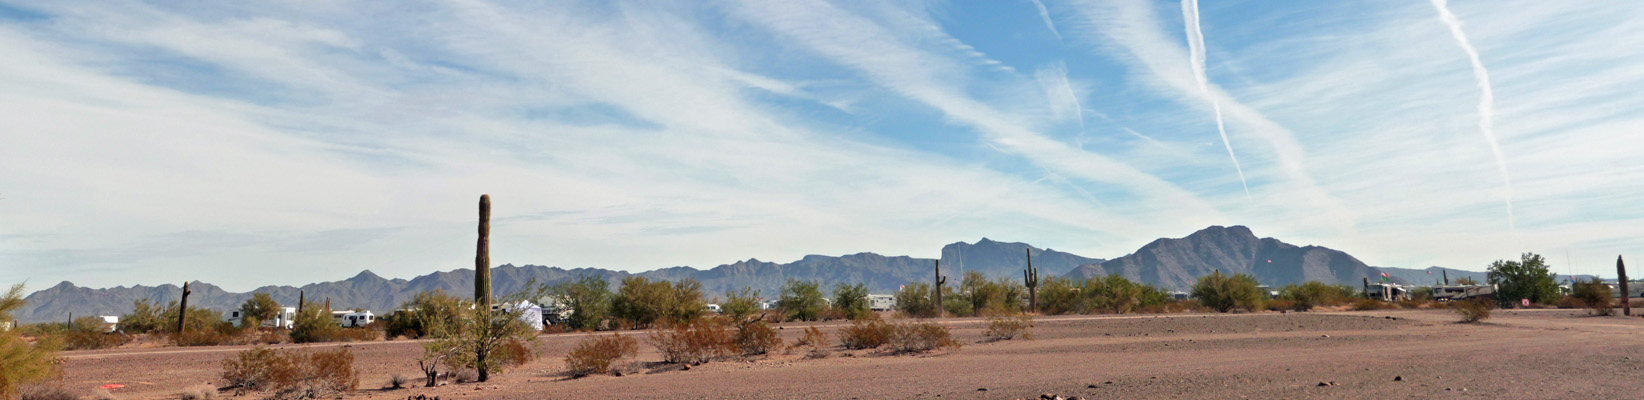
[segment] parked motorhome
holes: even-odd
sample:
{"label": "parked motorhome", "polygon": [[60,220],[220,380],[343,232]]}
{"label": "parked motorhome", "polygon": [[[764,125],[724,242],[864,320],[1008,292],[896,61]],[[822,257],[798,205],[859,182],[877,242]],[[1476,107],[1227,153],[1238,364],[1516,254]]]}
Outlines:
{"label": "parked motorhome", "polygon": [[115,332],[118,330],[119,316],[99,316],[102,332],[109,333]]}
{"label": "parked motorhome", "polygon": [[890,311],[894,309],[896,305],[894,295],[868,295],[868,302],[870,310],[877,311]]}
{"label": "parked motorhome", "polygon": [[773,299],[771,300],[767,300],[760,302],[760,310],[773,310],[778,308],[777,303],[778,305],[778,300]]}
{"label": "parked motorhome", "polygon": [[1438,301],[1444,301],[1465,300],[1480,297],[1488,297],[1493,295],[1495,288],[1493,285],[1441,285],[1432,287],[1433,294],[1433,298]]}
{"label": "parked motorhome", "polygon": [[551,297],[544,297],[539,299],[537,303],[541,307],[542,321],[543,325],[559,325],[565,323],[575,313],[569,306],[561,305],[558,301]]}
{"label": "parked motorhome", "polygon": [[722,308],[719,304],[710,303],[704,305],[707,311],[717,314],[724,312]]}
{"label": "parked motorhome", "polygon": [[[293,307],[281,307],[274,318],[260,322],[261,327],[292,329],[296,316],[296,309]],[[227,321],[236,326],[240,326],[244,317],[241,310],[231,310]]]}
{"label": "parked motorhome", "polygon": [[1368,298],[1377,300],[1388,301],[1408,300],[1410,297],[1408,289],[1400,285],[1389,283],[1372,283],[1366,287],[1364,295]]}
{"label": "parked motorhome", "polygon": [[345,327],[363,327],[375,321],[375,316],[370,310],[360,312],[348,311],[332,311],[333,320],[340,326]]}
{"label": "parked motorhome", "polygon": [[1173,300],[1187,300],[1190,298],[1190,294],[1186,292],[1180,291],[1173,291],[1170,295]]}
{"label": "parked motorhome", "polygon": [[528,301],[522,301],[510,304],[511,303],[496,304],[492,305],[492,310],[498,310],[506,312],[518,312],[520,319],[537,331],[541,331],[544,327],[543,308]]}

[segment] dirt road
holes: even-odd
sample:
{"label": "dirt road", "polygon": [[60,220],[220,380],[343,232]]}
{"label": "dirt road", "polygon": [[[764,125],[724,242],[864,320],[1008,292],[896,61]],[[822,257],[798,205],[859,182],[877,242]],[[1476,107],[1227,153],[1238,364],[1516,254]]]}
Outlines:
{"label": "dirt road", "polygon": [[[363,376],[361,398],[400,398],[420,394],[445,398],[530,399],[555,398],[1019,398],[1048,393],[1089,398],[1617,398],[1636,397],[1644,387],[1639,370],[1644,364],[1644,318],[1587,317],[1579,310],[1500,311],[1484,324],[1454,324],[1455,315],[1443,310],[1391,310],[1370,312],[1040,317],[1033,332],[1037,339],[978,344],[984,324],[974,319],[942,319],[966,345],[956,352],[919,356],[891,356],[839,351],[827,359],[808,360],[792,355],[711,363],[684,372],[665,367],[621,377],[602,376],[571,380],[561,376],[561,357],[586,335],[564,334],[539,336],[543,358],[486,383],[387,391],[374,390],[395,373],[415,378],[419,343],[406,341],[352,344]],[[128,385],[114,393],[122,398],[167,398],[190,386],[216,382],[221,360],[244,348],[161,348],[69,353],[65,370],[72,386],[86,388],[114,382]],[[803,324],[784,324],[784,339],[793,340]],[[641,362],[661,359],[648,345],[642,345]],[[841,324],[817,324],[830,332]]]}

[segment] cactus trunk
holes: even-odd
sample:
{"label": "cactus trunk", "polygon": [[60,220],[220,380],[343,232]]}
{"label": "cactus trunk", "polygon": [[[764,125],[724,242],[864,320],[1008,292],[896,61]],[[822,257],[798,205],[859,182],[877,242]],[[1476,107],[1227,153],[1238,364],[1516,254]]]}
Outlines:
{"label": "cactus trunk", "polygon": [[[489,223],[491,205],[488,193],[480,197],[479,208],[478,235],[475,263],[475,303],[479,313],[485,320],[476,322],[484,324],[490,329],[489,313],[492,299],[489,265],[489,235],[490,227]],[[486,349],[477,349],[475,361],[477,368],[479,382],[486,382],[489,377]]]}
{"label": "cactus trunk", "polygon": [[176,333],[180,335],[184,332],[184,324],[186,320],[186,316],[188,309],[188,298],[191,293],[188,282],[185,282],[183,286],[182,294],[179,306],[179,317],[178,317]]}
{"label": "cactus trunk", "polygon": [[1037,271],[1033,266],[1031,260],[1031,249],[1024,249],[1027,257],[1027,268],[1024,272],[1024,277],[1025,285],[1028,289],[1030,297],[1030,313],[1037,313],[1036,298],[1036,289],[1039,283]]}
{"label": "cactus trunk", "polygon": [[934,288],[936,305],[935,303],[935,316],[938,318],[942,317],[944,309],[944,305],[942,299],[942,285],[945,284],[946,278],[940,274],[940,260],[936,260],[935,269],[935,284]]}
{"label": "cactus trunk", "polygon": [[1626,274],[1624,263],[1622,257],[1618,256],[1617,262],[1618,280],[1621,293],[1620,298],[1625,316],[1631,316],[1630,305],[1630,296],[1628,278]]}

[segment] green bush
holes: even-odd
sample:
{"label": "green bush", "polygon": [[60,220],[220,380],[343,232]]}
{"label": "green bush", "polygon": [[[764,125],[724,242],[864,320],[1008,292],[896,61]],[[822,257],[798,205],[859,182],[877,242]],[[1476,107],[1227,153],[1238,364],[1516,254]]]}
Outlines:
{"label": "green bush", "polygon": [[927,283],[912,283],[905,286],[894,295],[897,310],[910,317],[921,318],[935,317],[936,310],[931,285]]}
{"label": "green bush", "polygon": [[430,292],[423,292],[415,294],[412,300],[403,304],[400,310],[385,317],[385,335],[390,338],[397,337],[404,337],[413,339],[436,336],[438,332],[459,324],[462,316],[471,303],[460,298],[445,294],[441,289]]}
{"label": "green bush", "polygon": [[1519,261],[1499,260],[1491,264],[1488,268],[1487,279],[1497,287],[1494,297],[1501,307],[1512,307],[1517,305],[1521,299],[1527,299],[1534,303],[1551,304],[1560,298],[1558,285],[1554,274],[1550,272],[1542,256],[1532,253],[1524,253]]}
{"label": "green bush", "polygon": [[279,304],[275,302],[269,294],[265,293],[254,293],[252,297],[242,304],[239,309],[242,316],[242,321],[241,328],[253,328],[258,326],[262,321],[266,321],[278,317],[282,310]]}
{"label": "green bush", "polygon": [[1315,281],[1311,281],[1298,285],[1294,284],[1281,287],[1279,298],[1292,301],[1294,311],[1307,311],[1318,306],[1329,306],[1342,304],[1357,298],[1357,290],[1345,285],[1329,285]]}
{"label": "green bush", "polygon": [[782,289],[777,305],[784,313],[785,318],[791,320],[814,321],[822,317],[826,304],[818,283],[813,281],[802,281],[794,279],[789,279]]}
{"label": "green bush", "polygon": [[677,283],[665,281],[652,281],[643,277],[634,276],[624,279],[618,292],[612,301],[612,317],[624,320],[626,325],[636,328],[647,328],[661,321],[679,324],[693,320],[702,315],[706,308],[702,298],[700,282],[688,278]]}
{"label": "green bush", "polygon": [[1009,313],[1020,312],[1022,301],[1026,296],[1026,289],[1022,284],[1010,278],[1003,278],[993,281],[988,281],[983,273],[974,270],[965,272],[959,288],[960,293],[953,298],[963,299],[970,304],[956,311],[955,314],[977,316],[989,314]]}
{"label": "green bush", "polygon": [[[158,332],[164,329],[163,325],[171,325],[165,323],[164,317],[167,312],[167,308],[175,307],[175,302],[168,307],[159,306],[148,299],[133,300],[133,312],[120,316],[120,327],[122,331],[132,334]],[[175,319],[171,319],[171,323],[175,324]]]}
{"label": "green bush", "polygon": [[1452,302],[1453,309],[1462,317],[1461,322],[1468,323],[1478,322],[1490,317],[1491,308],[1493,308],[1493,302],[1485,298]]}
{"label": "green bush", "polygon": [[1259,290],[1257,281],[1251,275],[1241,274],[1229,276],[1216,271],[1212,274],[1201,277],[1193,286],[1191,296],[1199,300],[1204,306],[1220,312],[1228,312],[1236,309],[1248,311],[1253,311],[1261,309],[1261,302],[1267,296]]}
{"label": "green bush", "polygon": [[735,335],[734,342],[743,355],[749,356],[766,354],[772,350],[778,348],[783,344],[778,332],[768,324],[762,321],[755,320],[738,323]]}
{"label": "green bush", "polygon": [[1609,286],[1605,284],[1597,276],[1587,280],[1573,283],[1571,297],[1577,300],[1585,307],[1591,309],[1594,314],[1604,316],[1612,315],[1615,298]]}
{"label": "green bush", "polygon": [[862,319],[871,315],[867,297],[869,292],[865,284],[860,283],[854,284],[838,283],[833,290],[834,298],[832,308],[842,314],[844,318],[852,320]]}
{"label": "green bush", "polygon": [[759,315],[761,311],[759,296],[760,292],[746,287],[740,291],[727,291],[725,301],[721,306],[722,312],[734,321],[744,321],[756,315]]}
{"label": "green bush", "polygon": [[861,320],[853,322],[850,326],[841,327],[838,334],[841,345],[848,349],[873,349],[884,345],[890,341],[895,332],[895,326],[879,320]]}
{"label": "green bush", "polygon": [[[54,362],[57,356],[54,343],[48,339],[31,344],[25,341],[19,333],[19,329],[0,331],[0,399],[14,398],[24,386],[46,381],[59,376],[59,371]],[[24,304],[23,295],[24,285],[18,284],[10,287],[0,298],[0,321],[15,321],[11,314]]]}

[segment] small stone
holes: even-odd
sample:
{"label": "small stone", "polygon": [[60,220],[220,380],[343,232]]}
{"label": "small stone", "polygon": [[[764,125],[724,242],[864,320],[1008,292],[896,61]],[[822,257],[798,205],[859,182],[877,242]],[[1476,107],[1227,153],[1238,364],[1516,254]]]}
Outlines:
{"label": "small stone", "polygon": [[1323,339],[1324,338],[1330,338],[1330,336],[1326,334],[1327,335],[1321,335]]}
{"label": "small stone", "polygon": [[1093,388],[1091,389],[1098,388],[1099,388],[1099,386],[1095,384],[1089,384],[1088,383],[1087,388]]}
{"label": "small stone", "polygon": [[1319,387],[1323,387],[1330,386],[1330,384],[1326,382],[1320,382],[1316,385]]}
{"label": "small stone", "polygon": [[986,388],[978,388],[977,391],[981,391],[984,392],[989,390]]}
{"label": "small stone", "polygon": [[1396,377],[1392,380],[1395,381],[1403,381],[1402,376],[1394,376]]}
{"label": "small stone", "polygon": [[1111,381],[1107,381],[1103,383],[1107,385],[1111,385],[1114,383]]}

